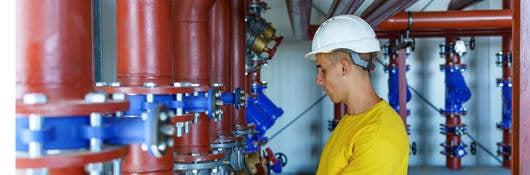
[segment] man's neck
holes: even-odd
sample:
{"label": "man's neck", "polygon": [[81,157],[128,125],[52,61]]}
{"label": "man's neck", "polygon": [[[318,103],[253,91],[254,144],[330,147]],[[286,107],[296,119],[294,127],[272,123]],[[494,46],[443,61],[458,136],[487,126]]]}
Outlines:
{"label": "man's neck", "polygon": [[348,109],[348,110],[347,114],[352,115],[356,115],[368,110],[374,106],[376,104],[381,101],[381,99],[375,92],[372,86],[368,84],[368,86],[359,87],[356,91],[352,91],[352,92],[346,100],[345,98],[345,103]]}

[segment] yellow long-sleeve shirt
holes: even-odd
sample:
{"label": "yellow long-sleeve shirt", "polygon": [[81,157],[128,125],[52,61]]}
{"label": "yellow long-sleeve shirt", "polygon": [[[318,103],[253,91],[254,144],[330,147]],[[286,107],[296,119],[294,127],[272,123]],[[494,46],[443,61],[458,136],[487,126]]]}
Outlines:
{"label": "yellow long-sleeve shirt", "polygon": [[346,115],[342,118],[330,137],[323,150],[317,172],[317,175],[351,174],[368,175],[406,175],[408,170],[409,148],[409,143],[407,134],[403,122],[400,117],[386,101],[382,100],[368,110],[358,115]]}

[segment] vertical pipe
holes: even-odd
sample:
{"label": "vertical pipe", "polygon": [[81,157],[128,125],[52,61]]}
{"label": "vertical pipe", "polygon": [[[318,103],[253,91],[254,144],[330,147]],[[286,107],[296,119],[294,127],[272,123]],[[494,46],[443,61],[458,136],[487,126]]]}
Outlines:
{"label": "vertical pipe", "polygon": [[[457,157],[452,153],[446,154],[446,167],[452,170],[457,170],[462,169],[461,158]],[[455,127],[460,126],[461,122],[460,114],[457,112],[445,112],[446,122],[445,127]],[[452,148],[450,150],[454,149],[461,144],[461,136],[454,134],[455,133],[446,132],[446,147]],[[451,50],[452,51],[446,51],[447,53],[445,54],[446,58],[446,62],[445,66],[454,66],[459,66],[461,61],[459,55],[455,53]],[[445,46],[448,47],[452,45],[456,40],[455,38],[446,37]],[[450,110],[450,104],[447,102],[448,90],[449,87],[446,86],[446,102],[445,106],[446,110]],[[447,72],[449,68],[447,67],[445,71]],[[447,80],[446,81],[446,85],[448,85]],[[446,79],[448,79],[446,73]]]}
{"label": "vertical pipe", "polygon": [[[152,82],[158,85],[170,85],[172,78],[171,40],[170,35],[171,23],[170,19],[171,15],[170,0],[117,0],[116,4],[117,20],[117,80],[125,86],[142,86],[144,82]],[[156,158],[141,149],[141,145],[131,145],[129,148],[129,153],[124,161],[122,170],[124,174],[135,173],[152,173],[167,174],[171,172],[173,168],[173,159],[172,148],[169,148],[168,153],[161,158]]]}
{"label": "vertical pipe", "polygon": [[[502,51],[503,55],[507,55],[512,53],[512,40],[511,35],[506,35],[502,36]],[[509,129],[503,129],[503,135],[502,144],[505,145],[512,145],[512,132],[511,128]],[[508,66],[508,64],[502,64],[503,74],[503,80],[507,80],[511,81],[512,79],[512,65]],[[511,155],[503,155],[503,166],[507,168],[511,168],[512,162]],[[503,9],[511,9],[512,4],[512,0],[503,0]],[[505,112],[504,110],[508,110],[504,108],[503,108],[503,116]],[[508,87],[504,87],[502,88],[506,88]],[[507,98],[505,97],[503,96],[503,98]]]}
{"label": "vertical pipe", "polygon": [[[210,75],[210,84],[219,83],[223,83],[223,93],[231,93],[232,88],[230,78],[231,78],[230,63],[230,32],[230,1],[224,0],[218,0],[214,5],[210,14],[209,22],[210,26],[210,42],[212,50],[211,52],[212,64]],[[231,136],[232,121],[232,112],[233,108],[224,104],[221,108],[224,112],[223,117],[217,122],[211,121],[213,139],[217,136]]]}
{"label": "vertical pipe", "polygon": [[528,108],[528,104],[530,104],[530,61],[530,50],[527,49],[530,47],[530,20],[530,0],[515,0],[513,3],[513,17],[514,17],[512,30],[513,48],[514,61],[513,68],[513,118],[513,150],[512,175],[525,174],[530,174],[530,168],[527,163],[530,162],[530,140],[530,108]]}
{"label": "vertical pipe", "polygon": [[169,36],[170,36],[170,0],[117,0],[117,80],[125,86],[142,86],[144,82],[153,82],[159,84],[169,85],[172,81],[171,52]]}
{"label": "vertical pipe", "polygon": [[[174,67],[174,81],[179,82],[190,82],[198,84],[201,86],[207,86],[210,82],[209,78],[210,74],[210,66],[211,58],[208,25],[209,13],[211,8],[216,0],[185,0],[183,1],[177,1],[172,5],[175,23]],[[175,138],[175,153],[188,155],[192,153],[199,154],[208,154],[210,151],[210,132],[209,119],[207,115],[201,112],[196,114],[196,122],[191,124],[189,133],[181,137]]]}
{"label": "vertical pipe", "polygon": [[399,114],[401,117],[404,123],[405,127],[407,127],[407,106],[406,108],[407,100],[407,85],[405,76],[406,72],[406,48],[400,48],[398,52],[397,64],[398,70],[398,82],[399,110]]}
{"label": "vertical pipe", "polygon": [[[16,5],[17,19],[17,31],[16,36],[17,40],[16,53],[17,57],[16,72],[16,91],[17,107],[24,104],[18,103],[22,98],[24,94],[31,93],[41,93],[46,95],[50,103],[58,102],[68,108],[70,104],[66,101],[77,101],[82,100],[85,94],[92,91],[93,76],[92,23],[92,0],[86,0],[73,1],[67,0],[41,0],[37,1],[27,0],[19,0]],[[48,170],[48,173],[53,174],[85,173],[84,167],[69,167],[67,168],[53,168]]]}
{"label": "vertical pipe", "polygon": [[210,49],[208,26],[209,12],[215,1],[216,0],[185,0],[181,1],[176,1],[174,12],[175,15],[173,19],[176,20],[175,33],[174,60],[174,80],[178,82],[190,82],[200,84],[201,86],[209,84],[210,56]]}
{"label": "vertical pipe", "polygon": [[330,124],[331,124],[330,128],[327,128],[331,131],[334,130],[334,129],[338,124],[343,116],[345,115],[347,110],[347,106],[343,103],[338,103],[334,104],[334,117]]}
{"label": "vertical pipe", "polygon": [[24,94],[31,93],[45,93],[50,101],[73,100],[83,99],[85,94],[92,91],[93,79],[93,62],[92,58],[93,54],[92,45],[92,0],[86,0],[73,1],[67,0],[41,0],[37,1],[27,0],[19,0],[17,3],[17,44],[16,51],[17,55],[16,74],[16,99],[21,99]]}
{"label": "vertical pipe", "polygon": [[[244,20],[245,8],[244,4],[242,0],[231,0],[231,4],[230,8],[231,14],[231,21],[230,19],[231,27],[231,48],[232,68],[233,72],[232,77],[232,87],[235,88],[239,87],[243,89],[246,93],[250,92],[250,86],[247,86],[247,82],[245,74],[245,59],[246,61],[245,52],[245,24]],[[246,110],[243,108],[234,112],[233,124],[236,129],[243,127],[247,125],[246,116]]]}

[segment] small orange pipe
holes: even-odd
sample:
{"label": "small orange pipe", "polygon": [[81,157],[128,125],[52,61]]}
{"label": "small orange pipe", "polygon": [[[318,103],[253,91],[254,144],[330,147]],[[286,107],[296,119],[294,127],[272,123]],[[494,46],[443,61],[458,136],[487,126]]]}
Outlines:
{"label": "small orange pipe", "polygon": [[[461,29],[469,29],[500,28],[511,28],[512,24],[512,10],[476,10],[474,11],[454,11],[432,12],[412,12],[412,21],[411,30],[433,30],[450,29],[454,30]],[[394,31],[399,30],[403,31],[408,28],[409,16],[407,12],[400,12],[379,24],[376,28],[377,31]]]}

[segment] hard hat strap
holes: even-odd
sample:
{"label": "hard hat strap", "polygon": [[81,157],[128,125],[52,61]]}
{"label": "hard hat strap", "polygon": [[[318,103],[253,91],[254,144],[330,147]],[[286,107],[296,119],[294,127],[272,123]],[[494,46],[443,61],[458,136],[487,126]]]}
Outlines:
{"label": "hard hat strap", "polygon": [[375,66],[373,62],[364,60],[360,58],[359,54],[355,52],[348,49],[345,49],[345,51],[347,51],[351,55],[353,63],[371,72]]}

